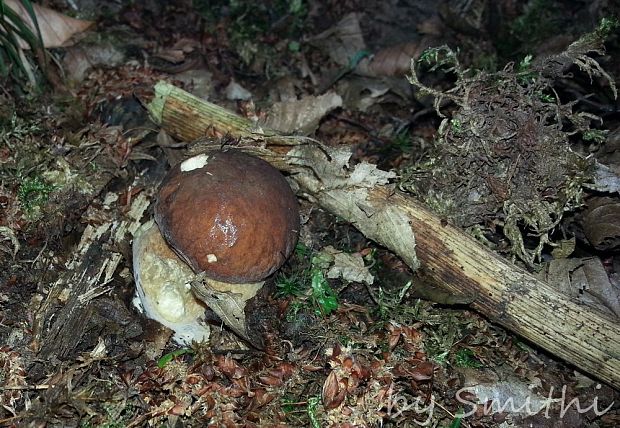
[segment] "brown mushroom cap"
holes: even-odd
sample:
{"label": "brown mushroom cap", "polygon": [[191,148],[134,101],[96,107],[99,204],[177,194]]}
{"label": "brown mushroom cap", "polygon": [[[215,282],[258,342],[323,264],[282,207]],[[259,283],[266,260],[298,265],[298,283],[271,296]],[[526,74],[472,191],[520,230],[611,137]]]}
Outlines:
{"label": "brown mushroom cap", "polygon": [[163,236],[174,251],[197,272],[206,272],[207,276],[220,281],[236,283],[256,282],[264,279],[278,269],[291,254],[296,244],[299,228],[299,211],[297,199],[279,171],[263,160],[237,151],[222,151],[196,156],[178,164],[168,173],[161,186],[155,206],[155,219]]}

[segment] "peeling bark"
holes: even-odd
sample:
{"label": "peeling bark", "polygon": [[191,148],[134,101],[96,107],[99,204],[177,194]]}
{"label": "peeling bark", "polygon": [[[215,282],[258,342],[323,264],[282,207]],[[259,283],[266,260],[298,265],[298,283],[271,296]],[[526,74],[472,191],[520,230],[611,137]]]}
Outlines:
{"label": "peeling bark", "polygon": [[[290,174],[299,187],[299,193],[353,224],[366,236],[396,253],[414,270],[421,265],[435,282],[450,293],[476,297],[471,306],[492,320],[588,373],[616,387],[620,387],[620,327],[618,321],[579,305],[527,272],[488,250],[460,230],[443,222],[411,197],[396,190],[388,182],[390,176],[363,164],[350,167],[342,149],[326,148],[318,142],[307,138],[280,136],[276,131],[261,129],[250,122],[213,104],[200,100],[169,84],[159,83],[156,87],[156,97],[149,109],[156,123],[182,141],[195,141],[210,135],[230,135],[240,139],[240,148],[261,157]],[[194,146],[193,152],[213,150],[207,143]]]}

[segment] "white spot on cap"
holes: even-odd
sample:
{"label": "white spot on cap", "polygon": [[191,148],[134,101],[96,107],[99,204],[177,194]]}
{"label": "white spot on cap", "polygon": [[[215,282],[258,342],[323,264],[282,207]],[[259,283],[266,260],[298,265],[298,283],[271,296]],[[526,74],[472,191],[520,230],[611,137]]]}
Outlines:
{"label": "white spot on cap", "polygon": [[209,263],[213,263],[217,262],[217,258],[215,254],[208,254],[207,257],[207,262]]}
{"label": "white spot on cap", "polygon": [[201,168],[203,168],[207,163],[209,155],[205,154],[202,154],[195,156],[186,160],[182,162],[180,168],[182,172],[186,172]]}

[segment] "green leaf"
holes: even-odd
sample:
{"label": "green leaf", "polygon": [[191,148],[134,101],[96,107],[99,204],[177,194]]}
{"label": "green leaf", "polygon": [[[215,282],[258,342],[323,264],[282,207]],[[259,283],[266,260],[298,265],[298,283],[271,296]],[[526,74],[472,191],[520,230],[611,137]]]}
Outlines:
{"label": "green leaf", "polygon": [[159,368],[163,368],[164,367],[175,358],[186,354],[193,354],[194,352],[192,349],[188,348],[181,348],[183,349],[176,350],[164,355],[158,360],[157,364]]}
{"label": "green leaf", "polygon": [[448,427],[449,428],[459,428],[461,424],[462,418],[461,416],[457,415]]}
{"label": "green leaf", "polygon": [[312,271],[311,283],[312,287],[312,294],[313,300],[318,308],[318,312],[322,315],[329,315],[338,308],[338,302],[336,294],[327,281],[324,276],[322,270],[314,268]]}

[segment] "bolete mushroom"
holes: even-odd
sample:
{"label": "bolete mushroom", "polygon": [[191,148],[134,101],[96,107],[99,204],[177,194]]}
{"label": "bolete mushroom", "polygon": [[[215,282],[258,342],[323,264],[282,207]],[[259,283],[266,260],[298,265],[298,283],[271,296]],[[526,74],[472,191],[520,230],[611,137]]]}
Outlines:
{"label": "bolete mushroom", "polygon": [[[233,307],[241,307],[262,287],[265,279],[276,271],[291,254],[296,244],[299,228],[299,211],[297,199],[282,174],[265,161],[238,151],[230,150],[198,155],[184,161],[172,168],[162,182],[154,208],[155,223],[149,221],[135,234],[133,251],[134,269],[138,296],[147,315],[174,330],[176,341],[183,343],[208,338],[208,327],[200,322],[204,309],[204,293],[199,293],[200,300],[192,292],[190,282],[198,273],[205,277],[211,290],[233,299]],[[213,310],[235,331],[243,336],[244,329],[230,321],[231,317],[219,303],[212,305],[207,301]],[[234,320],[243,314],[232,314]]]}

